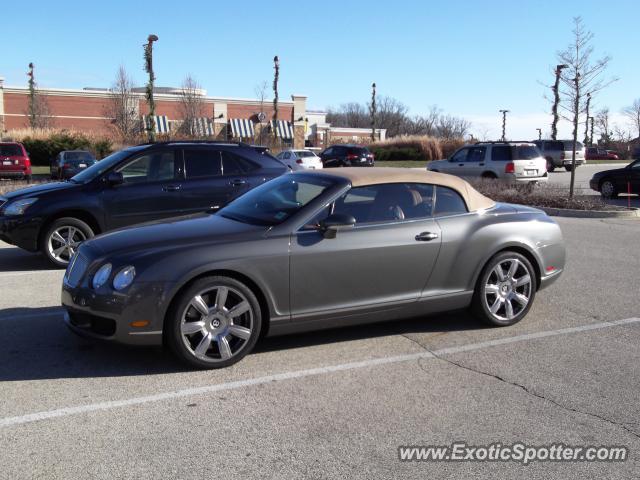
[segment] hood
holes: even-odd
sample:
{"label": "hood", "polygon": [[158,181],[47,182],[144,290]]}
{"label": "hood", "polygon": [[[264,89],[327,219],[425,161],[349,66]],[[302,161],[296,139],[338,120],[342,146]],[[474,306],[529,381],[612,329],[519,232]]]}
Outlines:
{"label": "hood", "polygon": [[267,227],[246,224],[225,218],[219,215],[213,215],[204,213],[183,217],[179,217],[152,222],[112,231],[101,235],[84,243],[88,250],[93,250],[101,256],[114,256],[142,251],[150,254],[172,249],[200,245],[252,239],[260,237],[267,231]]}
{"label": "hood", "polygon": [[593,177],[600,177],[611,174],[619,174],[631,171],[625,167],[621,168],[613,169],[597,172],[593,174]]}
{"label": "hood", "polygon": [[79,187],[80,184],[69,182],[54,182],[50,183],[44,183],[39,185],[35,185],[17,190],[4,194],[3,197],[10,200],[21,198],[36,197],[44,193],[56,191],[62,191]]}

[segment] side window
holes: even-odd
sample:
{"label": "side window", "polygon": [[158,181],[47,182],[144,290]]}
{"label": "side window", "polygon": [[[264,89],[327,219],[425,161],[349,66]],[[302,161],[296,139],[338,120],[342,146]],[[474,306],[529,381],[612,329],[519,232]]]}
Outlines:
{"label": "side window", "polygon": [[473,147],[469,148],[466,160],[466,162],[480,162],[484,161],[486,147]]}
{"label": "side window", "polygon": [[332,155],[333,153],[333,149],[334,151],[333,147],[331,147],[326,150],[325,149],[324,155]]}
{"label": "side window", "polygon": [[370,186],[353,188],[335,202],[334,213],[345,213],[351,215],[356,219],[356,223],[377,223],[391,221],[407,220],[430,217],[432,213],[433,186],[425,184],[382,184]]}
{"label": "side window", "polygon": [[505,145],[495,145],[492,147],[491,158],[492,161],[511,161],[513,157],[512,154],[512,150],[511,146]]}
{"label": "side window", "polygon": [[175,178],[175,156],[173,151],[157,151],[144,155],[133,160],[117,170],[122,173],[125,184],[132,184],[171,180]]}
{"label": "side window", "polygon": [[188,150],[184,150],[185,175],[187,179],[217,176],[222,175],[221,162],[221,158],[220,151],[207,149],[196,149]]}
{"label": "side window", "polygon": [[465,161],[467,156],[468,150],[467,148],[463,148],[457,152],[452,156],[452,161],[455,162],[463,162]]}
{"label": "side window", "polygon": [[436,186],[434,217],[435,216],[451,215],[456,214],[467,213],[466,205],[459,193],[447,187],[440,186]]}
{"label": "side window", "polygon": [[[221,151],[223,170],[224,175],[235,174],[239,174],[247,172],[251,172],[260,168],[260,165],[242,156],[228,151],[224,150]],[[266,158],[263,154],[260,158]]]}

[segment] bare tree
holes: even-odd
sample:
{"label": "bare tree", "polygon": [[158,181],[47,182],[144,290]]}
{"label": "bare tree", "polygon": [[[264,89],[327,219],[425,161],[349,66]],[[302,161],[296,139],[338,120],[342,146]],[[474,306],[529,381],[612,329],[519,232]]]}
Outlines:
{"label": "bare tree", "polygon": [[196,124],[197,119],[205,116],[205,104],[202,92],[201,87],[198,83],[191,75],[187,75],[183,80],[180,91],[180,97],[179,110],[182,120],[180,131],[183,135],[196,136],[200,134]]}
{"label": "bare tree", "polygon": [[29,63],[29,70],[27,74],[29,77],[28,86],[29,84],[29,101],[27,111],[26,113],[29,119],[29,126],[33,129],[38,129],[50,127],[52,126],[52,119],[47,99],[38,91],[34,71],[35,68],[33,63]]}
{"label": "bare tree", "polygon": [[628,118],[637,133],[637,136],[640,137],[640,99],[635,99],[632,105],[625,107],[622,111],[623,115]]}
{"label": "bare tree", "polygon": [[266,118],[265,105],[265,101],[267,97],[268,84],[269,83],[265,80],[255,86],[254,91],[257,98],[259,102],[259,108],[258,119],[260,123],[259,137],[258,141],[261,145],[263,142],[263,134],[265,129],[262,124]]}
{"label": "bare tree", "polygon": [[109,91],[110,95],[105,114],[109,119],[118,136],[125,142],[134,138],[139,131],[140,127],[140,123],[138,117],[138,99],[132,91],[134,86],[133,81],[127,72],[124,66],[120,66],[117,72],[115,81]]}
{"label": "bare tree", "polygon": [[598,142],[599,146],[601,144],[608,145],[611,141],[610,116],[609,108],[605,107],[597,112],[595,116],[595,122],[600,138]]}
{"label": "bare tree", "polygon": [[606,56],[592,62],[593,50],[592,44],[593,34],[586,29],[580,17],[574,17],[573,40],[566,50],[559,52],[557,56],[560,62],[569,66],[562,71],[561,78],[562,87],[561,92],[564,101],[561,105],[565,113],[563,117],[573,123],[573,149],[569,197],[573,196],[575,180],[576,152],[578,137],[578,127],[581,115],[585,110],[586,104],[585,99],[595,94],[617,79],[604,80],[602,76],[612,57]]}

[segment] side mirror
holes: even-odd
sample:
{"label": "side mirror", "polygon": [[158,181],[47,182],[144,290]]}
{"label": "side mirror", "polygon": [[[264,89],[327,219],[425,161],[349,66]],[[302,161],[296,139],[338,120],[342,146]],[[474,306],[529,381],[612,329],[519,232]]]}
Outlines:
{"label": "side mirror", "polygon": [[124,183],[123,173],[119,172],[111,171],[106,177],[106,183],[110,186],[115,186]]}
{"label": "side mirror", "polygon": [[345,229],[351,228],[355,225],[356,221],[352,215],[341,213],[336,213],[329,216],[320,222],[320,230],[325,238],[332,239],[336,237],[337,231]]}

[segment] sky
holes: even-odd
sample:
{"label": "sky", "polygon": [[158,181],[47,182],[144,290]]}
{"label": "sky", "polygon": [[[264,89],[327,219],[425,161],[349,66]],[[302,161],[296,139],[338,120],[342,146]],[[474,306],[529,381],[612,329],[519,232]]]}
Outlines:
{"label": "sky", "polygon": [[[370,2],[324,0],[320,2],[247,0],[241,1],[138,2],[114,0],[100,3],[67,1],[32,2],[6,2],[3,6],[2,39],[0,43],[0,75],[8,86],[25,85],[28,62],[34,62],[39,86],[67,88],[110,87],[119,64],[125,67],[139,86],[145,83],[141,46],[151,32],[160,37],[153,50],[157,86],[179,86],[188,73],[212,96],[254,98],[256,85],[273,79],[273,55],[280,56],[280,98],[289,98],[292,93],[309,95],[307,109],[324,109],[350,101],[369,102],[371,82],[377,82],[378,94],[396,98],[408,106],[412,115],[426,113],[434,104],[447,113],[468,118],[477,137],[499,138],[501,126],[500,109],[509,109],[507,137],[525,139],[537,137],[536,127],[550,132],[550,106],[543,95],[552,83],[556,54],[571,42],[572,18],[580,15],[593,35],[594,56],[612,55],[607,76],[620,78],[592,100],[595,108],[610,107],[614,123],[624,124],[620,111],[640,96],[640,63],[638,59],[640,2],[636,0],[526,1],[471,0]],[[569,135],[571,125],[561,121],[560,135]]]}

